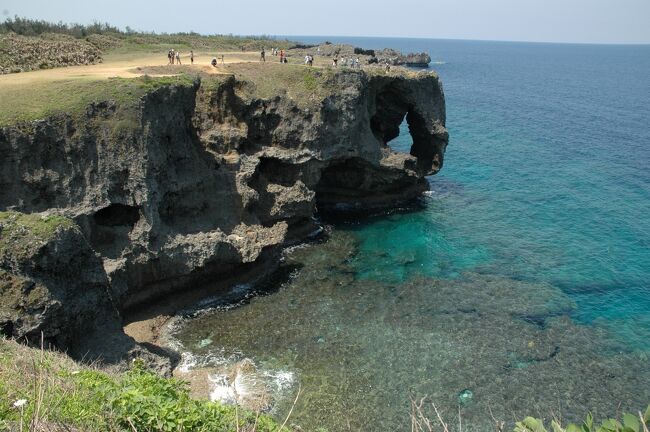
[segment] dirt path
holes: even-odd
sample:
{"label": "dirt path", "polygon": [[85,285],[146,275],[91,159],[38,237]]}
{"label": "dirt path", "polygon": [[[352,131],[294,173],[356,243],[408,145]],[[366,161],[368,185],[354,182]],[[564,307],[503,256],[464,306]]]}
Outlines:
{"label": "dirt path", "polygon": [[[103,79],[111,77],[133,78],[145,74],[137,68],[164,66],[168,64],[165,54],[150,54],[146,53],[140,55],[132,54],[120,56],[107,56],[102,64],[83,66],[76,66],[4,75],[0,75],[0,86],[21,86],[54,81],[76,79]],[[190,68],[205,73],[222,73],[219,67],[211,67],[210,62],[214,56],[206,53],[195,53],[195,64]],[[225,63],[258,62],[260,53],[245,52],[228,52],[223,54]],[[189,55],[182,57],[183,67],[190,64]],[[218,63],[221,64],[221,58]]]}

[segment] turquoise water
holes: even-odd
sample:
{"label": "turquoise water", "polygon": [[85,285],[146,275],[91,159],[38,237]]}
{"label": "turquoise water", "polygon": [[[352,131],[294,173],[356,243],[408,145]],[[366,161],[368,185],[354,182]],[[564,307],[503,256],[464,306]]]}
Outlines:
{"label": "turquoise water", "polygon": [[[615,321],[622,340],[631,347],[648,350],[650,338],[650,46],[632,47],[456,42],[446,43],[467,49],[431,50],[449,61],[437,67],[444,81],[448,103],[448,124],[452,138],[443,173],[431,180],[432,191],[440,191],[439,199],[415,220],[408,220],[415,235],[433,232],[425,242],[431,250],[422,259],[423,268],[432,257],[461,269],[469,266],[486,273],[554,284],[569,294],[578,304],[574,317],[584,323]],[[373,225],[358,231],[361,238],[373,239]],[[400,148],[410,144],[405,132],[393,146]],[[422,239],[405,237],[404,246],[422,243]],[[439,235],[450,243],[436,241]]]}
{"label": "turquoise water", "polygon": [[[298,249],[287,254],[286,276],[240,304],[219,308],[188,321],[177,336],[195,355],[224,362],[251,358],[261,370],[292,373],[294,384],[275,393],[272,413],[281,418],[288,411],[299,383],[303,392],[292,418],[308,430],[410,430],[408,397],[429,395],[447,415],[457,415],[460,393],[469,388],[474,398],[461,406],[465,420],[477,430],[491,430],[488,411],[507,421],[529,414],[549,417],[552,412],[574,420],[590,409],[601,415],[615,415],[619,401],[624,409],[641,409],[650,401],[650,46],[594,46],[391,39],[356,39],[349,42],[369,48],[389,46],[408,51],[430,51],[445,86],[450,141],[442,173],[430,179],[431,193],[424,197],[421,207],[353,222],[336,222],[330,242]],[[390,146],[407,152],[411,141],[406,128]],[[212,346],[197,348],[196,342],[209,337]]]}

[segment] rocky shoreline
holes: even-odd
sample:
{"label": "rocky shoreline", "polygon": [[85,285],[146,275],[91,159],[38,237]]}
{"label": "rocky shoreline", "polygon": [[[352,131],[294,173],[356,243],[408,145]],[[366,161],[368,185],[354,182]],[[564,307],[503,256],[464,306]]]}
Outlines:
{"label": "rocky shoreline", "polygon": [[[283,246],[303,240],[319,229],[318,213],[388,208],[417,197],[428,187],[424,177],[440,171],[448,138],[445,126],[445,105],[441,82],[435,73],[384,70],[311,72],[295,66],[301,85],[312,91],[309,99],[299,100],[283,89],[271,89],[272,96],[261,94],[262,84],[235,72],[232,76],[202,77],[153,89],[128,109],[115,100],[97,101],[78,116],[63,114],[0,129],[0,152],[11,156],[0,161],[0,245],[0,291],[5,299],[0,310],[0,328],[4,335],[37,343],[43,331],[46,342],[75,356],[115,363],[135,356],[166,357],[165,361],[154,360],[161,370],[169,370],[174,356],[146,343],[144,348],[122,332],[124,317],[133,316],[155,303],[186,296],[191,299],[222,293],[235,283],[251,283],[269,276],[277,268]],[[387,142],[396,137],[405,118],[414,141],[409,155],[392,151]],[[267,65],[269,73],[284,72],[281,65]],[[313,90],[312,79],[318,80],[318,91]],[[89,276],[95,288],[88,290]]]}

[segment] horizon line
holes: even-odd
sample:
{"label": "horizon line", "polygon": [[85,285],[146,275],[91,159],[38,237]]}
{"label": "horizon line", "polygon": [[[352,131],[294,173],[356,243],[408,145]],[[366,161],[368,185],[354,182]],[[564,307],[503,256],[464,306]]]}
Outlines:
{"label": "horizon line", "polygon": [[425,37],[403,36],[377,36],[341,35],[279,35],[271,35],[277,38],[295,38],[299,37],[320,38],[345,38],[378,39],[402,39],[425,40],[459,41],[468,42],[487,42],[510,43],[546,44],[571,45],[596,45],[619,46],[650,46],[650,41],[646,42],[583,42],[561,41],[516,40],[496,39],[484,39],[441,37]]}

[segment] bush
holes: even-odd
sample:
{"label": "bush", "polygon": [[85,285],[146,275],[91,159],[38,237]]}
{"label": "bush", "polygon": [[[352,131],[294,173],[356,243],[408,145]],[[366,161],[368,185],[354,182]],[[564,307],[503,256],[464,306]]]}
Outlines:
{"label": "bush", "polygon": [[90,25],[56,23],[52,23],[42,20],[37,20],[22,18],[15,16],[13,19],[9,18],[0,24],[0,33],[4,33],[13,32],[20,35],[27,36],[37,36],[46,33],[53,33],[66,34],[78,38],[82,38],[94,34],[118,33],[119,34],[124,33],[118,28],[106,23],[95,22]]}
{"label": "bush", "polygon": [[[643,415],[640,411],[638,415],[626,413],[623,414],[621,421],[614,419],[606,419],[599,426],[595,423],[592,415],[588,414],[586,418],[581,425],[569,424],[565,427],[561,426],[555,419],[551,423],[552,432],[647,432],[650,425],[650,404]],[[517,422],[515,427],[514,432],[548,432],[542,420],[531,417],[528,417],[521,422]]]}

